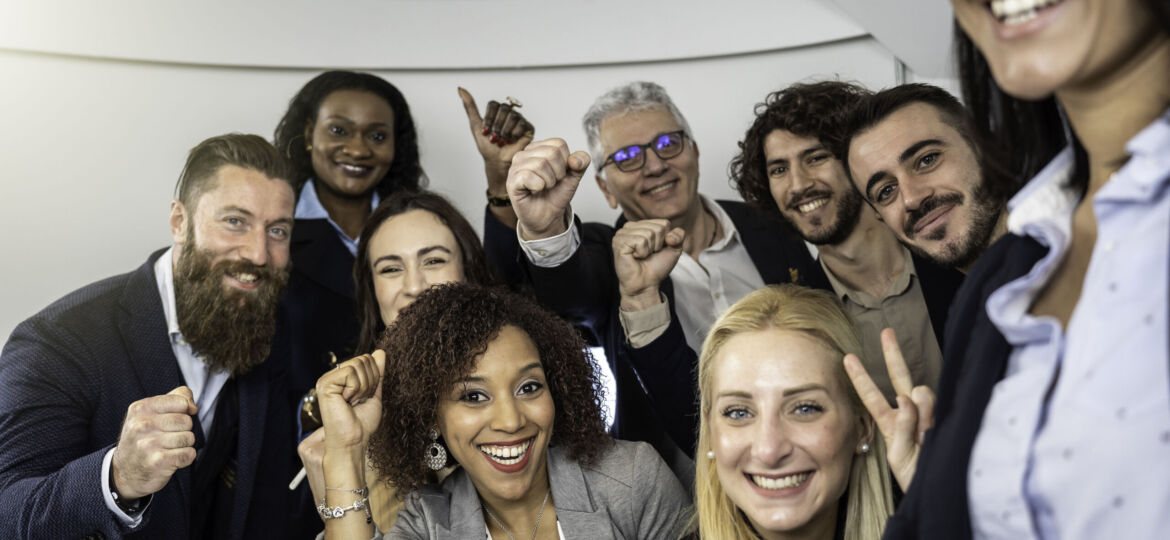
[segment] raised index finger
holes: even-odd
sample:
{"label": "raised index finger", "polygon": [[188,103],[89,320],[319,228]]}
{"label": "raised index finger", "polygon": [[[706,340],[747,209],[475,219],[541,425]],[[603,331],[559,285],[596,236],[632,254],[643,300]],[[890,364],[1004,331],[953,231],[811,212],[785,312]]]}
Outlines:
{"label": "raised index finger", "polygon": [[844,358],[844,364],[851,381],[863,404],[885,434],[887,428],[893,426],[883,426],[882,421],[892,409],[883,394],[866,371],[858,357],[853,354],[847,354]]}
{"label": "raised index finger", "polygon": [[896,395],[910,396],[914,385],[909,371],[897,341],[895,331],[891,328],[885,328],[880,335],[884,358],[890,379],[895,391]]}

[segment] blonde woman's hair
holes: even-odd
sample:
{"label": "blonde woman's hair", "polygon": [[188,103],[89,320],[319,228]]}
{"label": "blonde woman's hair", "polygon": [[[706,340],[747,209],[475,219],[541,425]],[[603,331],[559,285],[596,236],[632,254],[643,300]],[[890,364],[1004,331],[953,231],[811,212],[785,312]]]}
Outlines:
{"label": "blonde woman's hair", "polygon": [[[770,329],[800,332],[835,352],[837,360],[833,372],[838,384],[847,391],[851,407],[859,419],[870,417],[853,388],[840,359],[849,352],[862,357],[862,349],[853,322],[834,297],[827,292],[793,285],[774,285],[757,290],[733,305],[717,320],[705,340],[699,361],[698,381],[701,399],[699,438],[696,454],[696,516],[698,532],[703,539],[740,539],[757,537],[744,515],[728,496],[719,481],[714,460],[706,456],[712,448],[708,422],[711,405],[714,358],[729,339],[738,334]],[[880,538],[886,522],[893,510],[892,490],[883,440],[875,428],[868,453],[854,455],[849,476],[844,538],[848,540],[868,540]]]}

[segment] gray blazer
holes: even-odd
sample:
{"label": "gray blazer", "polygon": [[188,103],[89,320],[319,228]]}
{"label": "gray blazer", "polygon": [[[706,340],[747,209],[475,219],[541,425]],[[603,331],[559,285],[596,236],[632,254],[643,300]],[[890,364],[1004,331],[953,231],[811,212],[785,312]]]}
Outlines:
{"label": "gray blazer", "polygon": [[[678,480],[651,446],[642,442],[616,441],[593,466],[583,466],[568,458],[562,448],[549,448],[548,468],[554,506],[566,539],[676,539],[685,527],[690,511],[690,501]],[[440,485],[430,484],[408,495],[393,527],[383,538],[390,539],[484,539],[486,527],[477,492],[466,470],[458,469]]]}

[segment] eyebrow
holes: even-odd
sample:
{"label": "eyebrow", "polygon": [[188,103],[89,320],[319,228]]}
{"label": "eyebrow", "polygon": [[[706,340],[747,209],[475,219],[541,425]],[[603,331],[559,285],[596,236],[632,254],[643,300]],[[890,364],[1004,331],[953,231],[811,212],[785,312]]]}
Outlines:
{"label": "eyebrow", "polygon": [[[797,159],[804,158],[816,152],[826,150],[823,144],[818,144],[802,151],[798,154]],[[765,163],[766,168],[775,164],[788,162],[788,158],[775,158],[777,159],[770,160]]]}
{"label": "eyebrow", "polygon": [[[347,117],[340,115],[331,115],[327,117],[326,116],[326,120],[340,120],[352,124],[357,124],[357,122]],[[374,122],[369,124],[371,126],[389,126],[389,124],[382,122]]]}
{"label": "eyebrow", "polygon": [[[915,155],[919,151],[926,146],[935,145],[945,146],[944,141],[937,139],[926,139],[914,143],[901,153],[898,159],[899,164],[904,163]],[[872,187],[890,174],[883,170],[878,171],[871,175],[866,184],[864,194],[868,197]]]}
{"label": "eyebrow", "polygon": [[[820,390],[828,393],[827,388],[820,384],[813,383],[807,385],[786,389],[782,393],[783,398],[798,394]],[[716,398],[735,397],[749,399],[753,397],[750,392],[742,391],[727,391],[717,394]]]}
{"label": "eyebrow", "polygon": [[[434,245],[421,248],[416,252],[419,257],[431,251],[441,251],[450,255],[453,255],[452,251],[444,246],[438,245]],[[402,260],[401,256],[394,254],[390,254],[378,258],[373,262],[376,264],[385,260]]]}
{"label": "eyebrow", "polygon": [[[474,382],[481,383],[485,382],[487,378],[474,376],[466,376],[453,381],[456,386],[463,384]],[[537,361],[528,364],[520,369],[517,373],[522,374],[532,370],[542,368],[541,362]]]}

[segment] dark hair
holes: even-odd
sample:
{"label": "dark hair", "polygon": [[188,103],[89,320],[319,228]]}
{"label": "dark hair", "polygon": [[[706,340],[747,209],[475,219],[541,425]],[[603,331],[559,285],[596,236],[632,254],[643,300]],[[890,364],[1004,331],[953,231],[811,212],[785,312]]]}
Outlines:
{"label": "dark hair", "polygon": [[395,86],[383,79],[372,74],[348,71],[327,71],[313,78],[290,100],[288,109],[275,130],[274,138],[276,147],[286,156],[296,169],[295,184],[298,191],[308,179],[315,177],[305,139],[306,127],[315,122],[321,104],[331,93],[341,90],[357,90],[369,92],[381,98],[391,107],[394,117],[394,158],[388,171],[375,188],[380,197],[385,197],[397,189],[418,189],[426,184],[420,164],[416,130],[409,108],[403,95]]}
{"label": "dark hair", "polygon": [[[1058,153],[1067,145],[1072,145],[1077,155],[1078,173],[1071,177],[1074,186],[1083,191],[1087,188],[1088,176],[1084,169],[1087,159],[1079,142],[1068,138],[1059,105],[1053,95],[1037,101],[1018,99],[1003,91],[994,79],[986,58],[955,20],[954,25],[954,50],[963,97],[973,116],[975,130],[981,139],[1000,142],[1000,148],[1007,149],[1002,157],[1006,170],[1014,171],[1016,175],[1007,179],[1010,187],[1017,188],[1035,175]],[[1147,0],[1146,4],[1158,21],[1163,33],[1170,33],[1170,0]]]}
{"label": "dark hair", "polygon": [[194,205],[202,194],[212,187],[208,181],[215,179],[215,174],[222,166],[233,165],[259,172],[270,178],[280,180],[294,188],[294,171],[289,163],[272,144],[260,136],[251,134],[231,133],[209,138],[201,142],[189,151],[187,159],[176,185],[175,196],[190,211],[194,211]]}
{"label": "dark hair", "polygon": [[843,142],[848,112],[859,99],[871,93],[857,84],[838,81],[822,81],[813,83],[798,83],[771,93],[755,107],[756,118],[739,144],[740,153],[733,158],[729,166],[730,183],[740,194],[744,200],[770,213],[780,211],[771,193],[764,152],[764,141],[774,130],[785,130],[802,137],[815,137],[831,152],[840,159],[839,149]]}
{"label": "dark hair", "polygon": [[353,271],[359,324],[358,351],[369,351],[373,349],[374,342],[385,327],[374,291],[372,271],[369,262],[369,242],[381,225],[390,218],[414,210],[423,210],[434,214],[452,233],[460,249],[464,274],[468,282],[480,285],[491,285],[496,282],[487,263],[485,252],[476,231],[458,210],[440,195],[427,191],[396,191],[381,202],[366,221],[361,232]]}
{"label": "dark hair", "polygon": [[383,412],[379,427],[370,437],[370,461],[402,494],[417,488],[426,481],[429,469],[424,463],[425,448],[432,442],[427,431],[437,423],[438,405],[460,379],[471,373],[478,359],[506,325],[519,328],[531,339],[538,352],[555,408],[553,433],[549,445],[564,448],[570,458],[587,465],[593,463],[609,443],[601,415],[601,388],[596,368],[579,335],[570,325],[533,302],[505,290],[464,283],[446,283],[427,290],[399,314],[398,320],[385,331],[377,345],[386,351],[385,374],[382,385]]}
{"label": "dark hair", "polygon": [[1020,187],[1017,170],[1005,164],[1006,154],[1002,146],[994,143],[975,128],[976,124],[971,112],[953,95],[939,87],[922,83],[911,83],[888,88],[861,99],[851,113],[848,122],[847,133],[842,149],[842,158],[847,172],[849,172],[848,151],[853,140],[861,133],[872,128],[894,112],[912,104],[921,103],[931,106],[937,111],[942,122],[956,131],[970,147],[981,170],[982,187],[988,195],[998,202],[1003,204]]}

